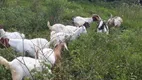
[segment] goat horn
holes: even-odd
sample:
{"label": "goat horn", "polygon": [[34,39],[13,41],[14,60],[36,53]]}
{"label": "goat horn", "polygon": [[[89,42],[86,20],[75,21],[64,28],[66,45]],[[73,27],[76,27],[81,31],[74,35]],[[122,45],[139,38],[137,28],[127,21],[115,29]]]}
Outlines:
{"label": "goat horn", "polygon": [[67,51],[69,51],[67,46],[65,42],[64,45],[64,46]]}
{"label": "goat horn", "polygon": [[114,17],[113,16],[111,12],[110,14],[110,18]]}

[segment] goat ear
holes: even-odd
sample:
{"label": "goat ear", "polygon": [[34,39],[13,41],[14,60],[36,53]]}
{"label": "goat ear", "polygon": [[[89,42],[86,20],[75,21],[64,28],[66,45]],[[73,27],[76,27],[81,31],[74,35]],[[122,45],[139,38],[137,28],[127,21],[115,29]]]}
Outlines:
{"label": "goat ear", "polygon": [[3,41],[4,41],[5,38],[1,37],[0,40]]}
{"label": "goat ear", "polygon": [[97,15],[95,15],[91,18],[93,18],[93,21],[99,21],[100,19],[101,18]]}
{"label": "goat ear", "polygon": [[100,17],[98,16],[96,16],[97,21],[101,20],[100,19]]}
{"label": "goat ear", "polygon": [[9,42],[8,44],[9,40],[8,38],[3,38],[3,36],[0,40],[0,41],[3,45],[5,47],[10,47]]}

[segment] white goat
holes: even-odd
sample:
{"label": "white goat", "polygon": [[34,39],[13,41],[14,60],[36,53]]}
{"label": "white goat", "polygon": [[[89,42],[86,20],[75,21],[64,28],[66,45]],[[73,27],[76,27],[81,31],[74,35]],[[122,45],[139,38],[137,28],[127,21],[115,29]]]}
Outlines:
{"label": "white goat", "polygon": [[109,34],[109,29],[106,23],[102,20],[101,19],[98,23],[97,30],[97,32],[101,32],[102,34],[102,32],[108,34]]}
{"label": "white goat", "polygon": [[[12,78],[14,80],[21,80],[25,77],[30,77],[31,79],[31,80],[33,79],[31,75],[30,76],[30,71],[34,69],[38,69],[36,70],[41,71],[45,69],[48,69],[49,73],[51,73],[51,70],[47,67],[46,67],[42,64],[43,62],[47,64],[51,65],[51,68],[53,64],[54,65],[57,60],[61,58],[61,51],[63,47],[63,44],[60,44],[56,46],[54,50],[50,49],[49,50],[45,48],[46,49],[44,49],[42,54],[44,54],[44,58],[43,55],[39,56],[39,59],[35,59],[28,57],[18,57],[13,60],[10,62],[6,60],[6,59],[1,56],[0,57],[0,64],[1,64],[10,69],[11,70]],[[47,59],[47,61],[43,60],[46,59]]]}
{"label": "white goat", "polygon": [[101,20],[100,16],[96,14],[93,14],[93,16],[89,18],[84,18],[80,16],[77,16],[73,18],[73,22],[75,26],[80,27],[81,26],[86,22],[90,24],[91,23],[94,21],[96,21]]}
{"label": "white goat", "polygon": [[111,16],[108,20],[107,23],[109,27],[120,27],[123,21],[121,17],[118,16],[112,17],[112,14]]}
{"label": "white goat", "polygon": [[[71,35],[72,34],[70,34],[63,32],[59,32],[51,31],[50,36],[50,44],[52,44],[54,46],[58,45],[60,42],[67,42],[69,39]],[[66,47],[64,48],[68,50],[68,49],[66,44],[64,46]]]}
{"label": "white goat", "polygon": [[[51,31],[50,38],[50,44],[54,44],[52,45],[55,46],[61,42],[65,42],[69,41],[74,40],[79,37],[82,33],[87,33],[87,31],[85,27],[83,25],[82,27],[78,27],[75,31],[71,33],[61,32]],[[67,46],[65,44],[65,48],[68,50]]]}
{"label": "white goat", "polygon": [[[49,21],[48,20],[47,25],[51,31],[50,38],[50,44],[54,44],[52,45],[55,46],[59,43],[61,42],[59,41],[63,42],[70,41],[68,40],[73,40],[80,36],[81,33],[87,33],[86,26],[89,26],[89,23],[85,22],[81,27],[77,27],[68,25],[67,26],[60,24],[55,24],[52,26],[51,26]],[[68,49],[66,46],[65,48],[68,50]]]}
{"label": "white goat", "polygon": [[51,26],[49,21],[48,20],[47,25],[51,31],[62,32],[70,33],[74,32],[77,28],[78,27],[68,25],[66,26],[62,24],[55,24]]}
{"label": "white goat", "polygon": [[74,40],[79,37],[82,33],[85,34],[87,34],[87,31],[85,26],[81,26],[83,27],[80,27],[75,31],[72,33],[70,40]]}
{"label": "white goat", "polygon": [[55,54],[52,53],[54,53],[53,49],[49,48],[46,48],[42,49],[42,50],[38,52],[38,56],[37,57],[38,59],[50,62],[53,66],[56,60],[55,57]]}
{"label": "white goat", "polygon": [[36,53],[40,50],[42,50],[42,49],[47,47],[48,49],[49,45],[49,44],[47,40],[43,38],[28,39],[15,39],[2,38],[0,39],[0,43],[2,43],[5,47],[9,47],[13,48],[16,52],[24,53],[24,55],[29,55],[27,56],[35,57],[36,54],[34,53]]}
{"label": "white goat", "polygon": [[3,27],[4,26],[0,25],[0,37],[3,37],[11,39],[24,39],[25,37],[26,36],[22,33],[16,32],[8,32],[4,31]]}
{"label": "white goat", "polygon": [[[79,27],[72,26],[70,25],[66,25],[66,26],[62,24],[55,24],[52,26],[51,26],[49,21],[48,20],[47,25],[51,31],[60,32],[64,32],[70,34],[71,32],[71,34],[75,32],[75,31],[79,29]],[[87,28],[85,27],[89,26],[89,24],[90,23],[86,22],[81,26],[82,27]],[[80,29],[81,29],[82,28],[80,28]]]}
{"label": "white goat", "polygon": [[[23,80],[24,77],[30,77],[31,79],[32,80],[33,80],[33,78],[30,72],[31,71],[34,69],[41,71],[43,70],[43,66],[45,65],[42,65],[42,60],[38,60],[33,58],[27,57],[18,57],[13,60],[10,62],[9,62],[4,58],[1,56],[0,57],[0,64],[4,65],[9,69],[11,70],[12,78],[12,80]],[[50,73],[52,71],[50,70],[49,70],[48,66],[47,68]]]}

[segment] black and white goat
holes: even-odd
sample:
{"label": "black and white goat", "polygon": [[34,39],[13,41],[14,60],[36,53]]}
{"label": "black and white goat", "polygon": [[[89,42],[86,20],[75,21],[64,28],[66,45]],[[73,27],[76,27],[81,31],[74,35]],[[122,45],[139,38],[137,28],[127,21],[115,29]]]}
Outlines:
{"label": "black and white goat", "polygon": [[109,34],[109,29],[107,24],[105,24],[107,23],[102,20],[101,19],[98,23],[97,28],[97,32]]}
{"label": "black and white goat", "polygon": [[[42,70],[46,69],[50,72],[48,73],[51,73],[51,69],[47,66],[43,65],[46,64],[51,65],[51,67],[55,64],[57,60],[61,58],[61,51],[64,46],[62,45],[64,44],[60,44],[56,46],[54,50],[50,49],[49,50],[45,48],[42,52],[42,55],[39,54],[39,59],[36,59],[28,57],[18,57],[11,61],[7,61],[4,57],[0,56],[0,64],[5,66],[6,67],[11,70],[12,78],[12,80],[23,80],[23,78],[28,77],[32,80],[33,80],[33,78],[31,74],[31,71],[34,69],[40,71],[44,71]],[[43,56],[44,53],[44,58]],[[46,62],[45,60],[46,58]]]}
{"label": "black and white goat", "polygon": [[3,37],[11,39],[24,39],[25,37],[26,36],[22,33],[16,32],[8,32],[4,31],[3,27],[4,26],[0,25],[0,37]]}

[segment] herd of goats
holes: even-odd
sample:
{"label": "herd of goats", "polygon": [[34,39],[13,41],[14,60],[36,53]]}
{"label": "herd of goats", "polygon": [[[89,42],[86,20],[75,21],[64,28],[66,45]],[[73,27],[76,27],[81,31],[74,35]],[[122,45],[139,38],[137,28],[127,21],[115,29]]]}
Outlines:
{"label": "herd of goats", "polygon": [[[52,73],[51,69],[61,58],[61,52],[64,47],[67,51],[68,49],[68,48],[66,44],[69,40],[70,41],[77,39],[80,35],[84,33],[84,34],[88,33],[86,29],[90,27],[90,25],[92,22],[96,22],[98,24],[97,27],[97,32],[109,34],[109,28],[114,27],[120,27],[123,21],[121,17],[117,16],[113,17],[112,15],[106,22],[103,20],[101,18],[98,14],[93,14],[92,17],[88,18],[80,17],[82,16],[77,16],[73,18],[73,23],[75,24],[71,25],[55,24],[51,26],[49,21],[48,20],[47,25],[50,31],[51,31],[50,36],[50,41],[46,40],[48,39],[42,38],[26,39],[24,34],[23,33],[15,32],[10,32],[4,31],[3,27],[4,26],[0,25],[0,44],[4,46],[6,48],[10,47],[11,48],[18,53],[22,55],[22,56],[17,57],[11,61],[6,60],[4,57],[0,56],[0,64],[5,66],[6,68],[10,69],[12,75],[12,79],[15,80],[21,80],[26,77],[28,77],[32,80],[33,79],[30,73],[30,71],[34,69],[38,69],[38,71],[42,71],[45,69],[46,69],[51,73]],[[43,62],[51,66],[51,68],[44,66]],[[51,49],[51,45],[52,43],[52,47]]]}

